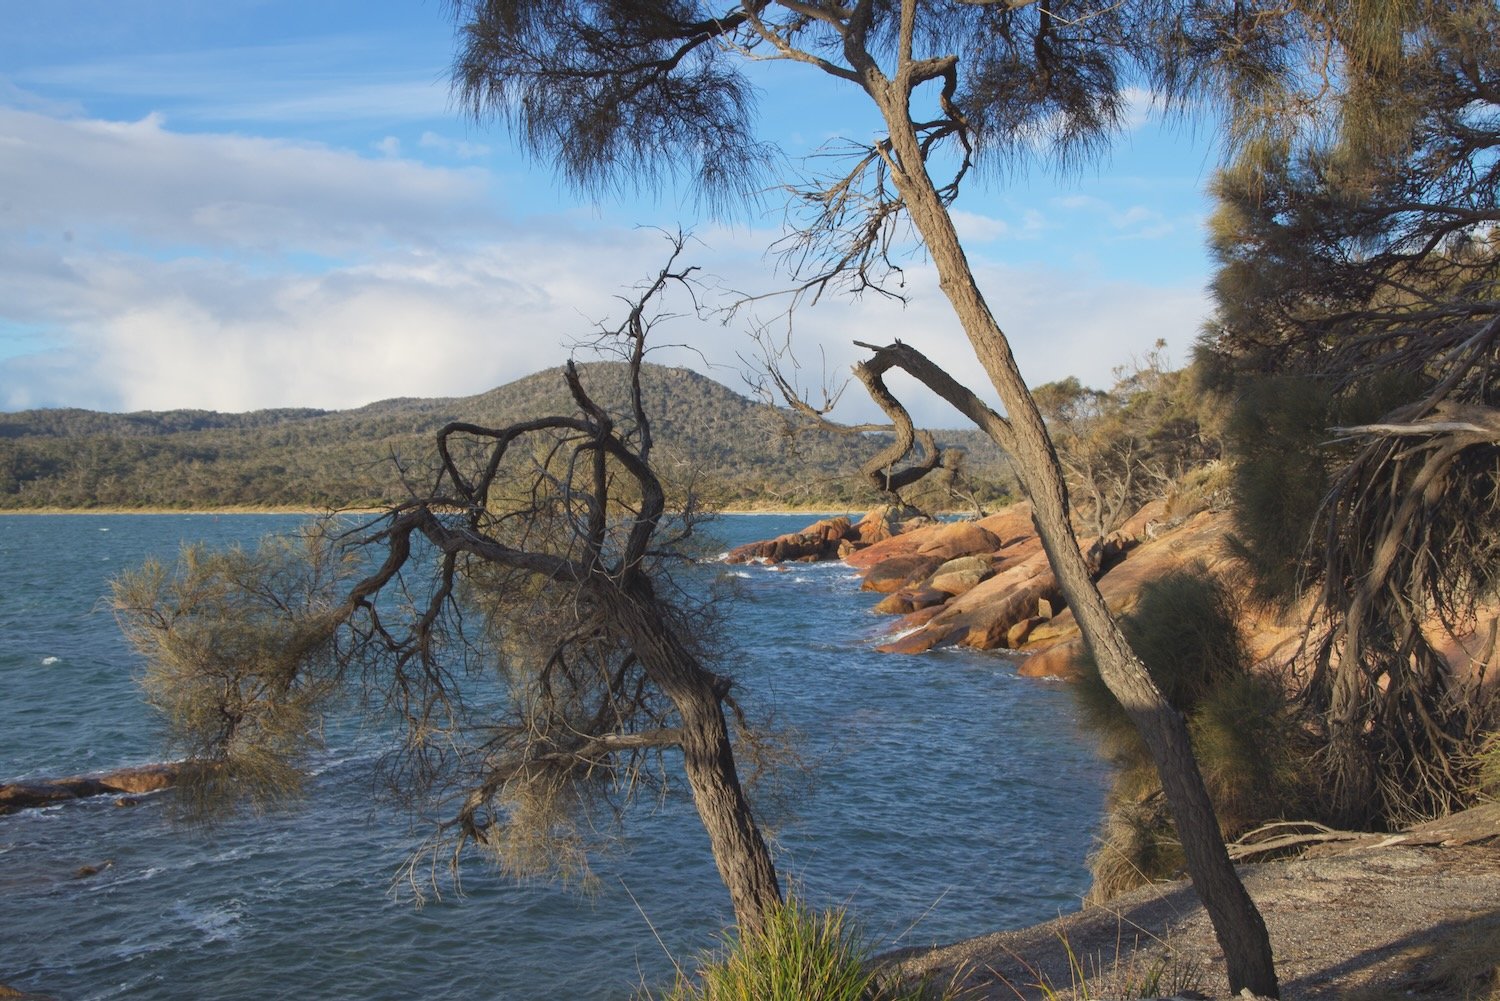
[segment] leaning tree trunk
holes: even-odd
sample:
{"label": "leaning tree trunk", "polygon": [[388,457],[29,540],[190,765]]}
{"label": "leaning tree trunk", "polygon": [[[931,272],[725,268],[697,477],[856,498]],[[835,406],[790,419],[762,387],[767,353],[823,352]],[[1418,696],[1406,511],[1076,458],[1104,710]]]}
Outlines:
{"label": "leaning tree trunk", "polygon": [[[738,778],[722,704],[726,682],[704,668],[682,643],[668,622],[655,610],[660,606],[648,595],[635,595],[618,617],[647,673],[672,701],[679,715],[684,768],[699,817],[708,835],[714,860],[731,898],[738,926],[745,931],[759,931],[768,913],[783,902],[771,855]],[[650,587],[642,578],[636,587]]]}
{"label": "leaning tree trunk", "polygon": [[1280,996],[1267,929],[1227,856],[1214,810],[1191,750],[1186,723],[1156,687],[1143,663],[1132,651],[1093,581],[1071,526],[1064,475],[1038,409],[1023,380],[1007,340],[977,287],[950,217],[928,173],[906,109],[907,98],[899,82],[873,90],[890,132],[893,177],[937,271],[941,286],[1008,413],[1011,440],[999,443],[1014,454],[1019,478],[1032,503],[1041,539],[1060,587],[1099,666],[1101,677],[1135,724],[1150,751],[1178,829],[1191,878],[1209,914],[1225,958],[1232,991],[1248,988],[1259,996]]}

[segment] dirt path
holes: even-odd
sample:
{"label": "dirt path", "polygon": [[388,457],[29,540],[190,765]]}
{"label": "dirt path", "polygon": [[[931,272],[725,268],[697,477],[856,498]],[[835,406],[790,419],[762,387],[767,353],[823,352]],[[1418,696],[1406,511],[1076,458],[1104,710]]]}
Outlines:
{"label": "dirt path", "polygon": [[[1446,998],[1500,1001],[1500,805],[1491,805],[1401,836],[1363,838],[1354,842],[1321,846],[1304,858],[1241,867],[1245,883],[1268,924],[1284,999],[1376,999]],[[1064,996],[1099,998],[1172,996],[1228,997],[1221,956],[1206,915],[1189,886],[1179,882],[1140,889],[1101,906],[1025,930],[990,934],[948,946],[901,954],[902,969],[945,982],[957,977],[972,990],[971,1001],[1013,1001],[1047,997],[1044,985]]]}

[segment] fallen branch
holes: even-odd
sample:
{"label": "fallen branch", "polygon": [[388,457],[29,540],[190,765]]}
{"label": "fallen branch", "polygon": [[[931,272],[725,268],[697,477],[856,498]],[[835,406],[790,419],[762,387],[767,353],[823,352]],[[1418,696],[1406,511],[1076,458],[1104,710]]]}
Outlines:
{"label": "fallen branch", "polygon": [[[1254,859],[1289,849],[1299,848],[1322,843],[1360,840],[1371,836],[1366,833],[1336,830],[1314,822],[1306,821],[1285,821],[1268,824],[1249,832],[1233,843],[1225,845],[1229,856],[1234,862]],[[1301,829],[1303,833],[1288,833],[1267,837],[1271,832],[1282,829]]]}

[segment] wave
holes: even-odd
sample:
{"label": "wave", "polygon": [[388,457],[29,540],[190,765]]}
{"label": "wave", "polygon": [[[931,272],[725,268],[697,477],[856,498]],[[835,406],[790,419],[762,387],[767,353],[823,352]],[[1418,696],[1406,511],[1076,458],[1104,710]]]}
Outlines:
{"label": "wave", "polygon": [[874,637],[872,642],[887,643],[893,643],[922,630],[926,624],[907,627],[903,629],[887,631],[879,630]]}
{"label": "wave", "polygon": [[198,945],[236,940],[240,933],[240,923],[247,907],[239,898],[231,898],[223,903],[215,905],[196,905],[180,900],[173,908],[173,916],[198,933]]}

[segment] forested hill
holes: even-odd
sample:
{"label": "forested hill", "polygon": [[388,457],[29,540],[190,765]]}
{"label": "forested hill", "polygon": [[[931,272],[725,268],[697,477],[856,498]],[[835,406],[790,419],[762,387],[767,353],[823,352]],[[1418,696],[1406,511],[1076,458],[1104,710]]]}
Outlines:
{"label": "forested hill", "polygon": [[[480,395],[459,398],[386,400],[353,410],[278,409],[235,414],[190,410],[117,414],[66,408],[0,414],[0,509],[73,508],[211,508],[245,506],[334,507],[377,504],[405,497],[401,469],[421,483],[432,460],[434,431],[454,419],[490,426],[573,409],[559,368],[532,375]],[[725,506],[864,503],[874,497],[859,481],[858,468],[877,445],[819,430],[804,430],[793,438],[780,433],[784,415],[693,371],[647,365],[642,374],[657,443],[656,462],[669,474],[695,469],[712,501]],[[967,468],[986,494],[1001,492],[1012,482],[1007,463],[992,445],[975,432],[949,432],[938,438],[968,451]],[[624,399],[624,365],[600,363],[581,366],[585,384],[608,405]]]}

